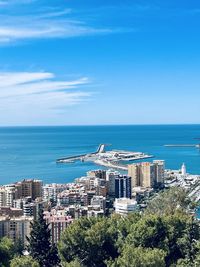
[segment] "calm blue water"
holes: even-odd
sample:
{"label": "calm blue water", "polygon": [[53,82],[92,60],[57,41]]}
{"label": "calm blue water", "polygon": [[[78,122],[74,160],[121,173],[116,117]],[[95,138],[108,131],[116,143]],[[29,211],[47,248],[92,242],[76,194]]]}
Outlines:
{"label": "calm blue water", "polygon": [[44,182],[54,182],[63,183],[73,181],[73,179],[84,175],[86,171],[99,167],[89,163],[60,164],[56,164],[55,160],[60,157],[91,152],[95,151],[100,143],[111,143],[113,149],[123,149],[144,152],[155,155],[155,159],[165,159],[167,168],[173,168],[178,169],[183,162],[186,162],[187,170],[191,173],[200,174],[200,151],[195,148],[169,148],[162,146],[165,144],[194,144],[198,142],[194,137],[200,137],[200,125],[177,125],[149,126],[145,126],[91,126],[61,127],[14,127],[0,128],[0,184],[10,183],[23,178],[38,178],[44,180]]}

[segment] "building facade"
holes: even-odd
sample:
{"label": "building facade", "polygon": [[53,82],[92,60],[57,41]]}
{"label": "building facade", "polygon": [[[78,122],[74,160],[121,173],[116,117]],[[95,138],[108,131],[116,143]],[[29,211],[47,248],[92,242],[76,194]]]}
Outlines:
{"label": "building facade", "polygon": [[136,211],[137,209],[137,201],[136,201],[132,199],[126,198],[118,198],[120,199],[115,199],[114,205],[115,209],[115,213],[122,215],[126,215],[125,216],[132,212]]}
{"label": "building facade", "polygon": [[59,210],[53,209],[49,212],[48,211],[44,212],[44,217],[51,231],[51,239],[52,243],[58,243],[61,237],[62,232],[70,225],[73,221],[72,217],[66,214],[66,210],[65,209]]}
{"label": "building facade", "polygon": [[115,198],[130,198],[132,197],[132,193],[131,178],[130,176],[123,175],[119,175],[119,176],[115,178]]}
{"label": "building facade", "polygon": [[162,186],[164,183],[164,178],[165,162],[162,160],[155,160],[151,163],[149,162],[145,162],[134,164],[128,165],[128,173],[131,177],[132,183],[132,187],[138,187],[153,188],[157,186]]}
{"label": "building facade", "polygon": [[30,236],[31,226],[31,222],[33,221],[33,217],[27,217],[23,216],[15,217],[5,216],[1,216],[0,219],[0,238],[5,236],[13,240],[14,242],[18,240],[22,240],[20,241],[25,245],[27,245],[27,239],[28,238],[25,238]]}

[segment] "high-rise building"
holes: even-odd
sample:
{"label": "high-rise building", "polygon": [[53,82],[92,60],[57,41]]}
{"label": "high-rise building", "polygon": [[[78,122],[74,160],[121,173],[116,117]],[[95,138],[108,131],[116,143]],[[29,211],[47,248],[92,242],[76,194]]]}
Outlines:
{"label": "high-rise building", "polygon": [[153,188],[157,186],[158,185],[163,185],[164,183],[164,176],[165,162],[162,160],[154,160],[153,163],[148,162],[144,162],[135,164],[132,164],[128,166],[128,175],[130,175],[132,179],[132,187],[138,187],[138,186],[142,187]]}
{"label": "high-rise building", "polygon": [[165,165],[165,161],[163,160],[154,160],[153,162],[155,170],[155,177],[156,183],[160,185],[164,184],[164,177]]}
{"label": "high-rise building", "polygon": [[132,183],[132,187],[136,187],[141,185],[140,169],[138,164],[130,164],[132,165],[128,165],[128,174],[131,178]]}
{"label": "high-rise building", "polygon": [[0,190],[0,206],[11,207],[13,207],[13,202],[15,198],[16,192],[16,190],[15,185],[11,184],[12,185],[6,185],[1,187]]}
{"label": "high-rise building", "polygon": [[106,179],[106,170],[91,170],[93,171],[88,171],[87,174],[87,176],[92,177],[103,179]]}
{"label": "high-rise building", "polygon": [[18,240],[19,238],[22,242],[22,243],[26,245],[27,243],[27,238],[30,234],[31,228],[31,222],[33,221],[33,217],[28,217],[22,216],[16,217],[4,216],[0,216],[0,238],[3,237],[7,237],[13,240],[14,242]]}
{"label": "high-rise building", "polygon": [[0,206],[2,206],[13,207],[14,203],[14,200],[24,198],[29,197],[32,199],[30,200],[35,200],[37,198],[42,196],[42,181],[38,180],[23,180],[23,181],[13,184],[7,185],[0,187]]}
{"label": "high-rise building", "polygon": [[18,191],[18,195],[17,198],[31,197],[32,199],[33,200],[34,200],[39,197],[42,197],[42,181],[40,180],[24,179],[24,180],[15,184],[16,187]]}
{"label": "high-rise building", "polygon": [[132,196],[131,178],[130,176],[123,175],[119,175],[119,176],[115,178],[115,198],[131,198]]}
{"label": "high-rise building", "polygon": [[154,165],[151,163],[147,162],[143,162],[142,164],[141,162],[140,173],[141,177],[142,187],[154,187],[156,176],[155,178],[155,174]]}
{"label": "high-rise building", "polygon": [[54,209],[49,212],[48,211],[44,212],[44,217],[51,231],[51,238],[52,243],[56,243],[60,240],[62,232],[68,227],[68,225],[72,223],[73,221],[72,217],[66,214],[67,213],[66,210],[58,210]]}
{"label": "high-rise building", "polygon": [[106,173],[106,178],[108,189],[108,195],[112,197],[115,197],[115,179],[119,177],[120,175],[121,174],[117,171],[108,170]]}

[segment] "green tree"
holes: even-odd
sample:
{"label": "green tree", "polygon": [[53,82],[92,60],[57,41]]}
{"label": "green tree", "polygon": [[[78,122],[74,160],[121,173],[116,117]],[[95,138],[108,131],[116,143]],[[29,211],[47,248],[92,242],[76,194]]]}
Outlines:
{"label": "green tree", "polygon": [[81,267],[84,265],[81,265],[79,261],[76,259],[68,263],[66,262],[62,264],[62,267]]}
{"label": "green tree", "polygon": [[14,254],[14,243],[9,239],[5,237],[0,240],[0,265],[1,267],[5,267],[9,266],[9,262],[12,258]]}
{"label": "green tree", "polygon": [[14,247],[15,255],[20,255],[18,256],[23,255],[24,245],[24,244],[21,238],[18,238],[14,243]]}
{"label": "green tree", "polygon": [[145,209],[145,214],[170,215],[175,214],[177,210],[186,211],[187,207],[190,205],[191,201],[188,197],[187,191],[180,187],[173,187],[169,189],[162,192],[157,196],[152,199],[148,204],[146,211]]}
{"label": "green tree", "polygon": [[38,219],[34,221],[31,225],[32,229],[29,238],[27,238],[29,243],[28,249],[30,253],[31,256],[36,260],[37,260],[40,266],[43,267],[43,266],[48,267],[56,266],[59,262],[59,260],[56,247],[51,245],[50,238],[51,236],[49,227],[44,218],[42,209],[40,211],[38,217]]}
{"label": "green tree", "polygon": [[85,239],[86,233],[86,232],[96,221],[97,220],[93,218],[89,219],[85,218],[81,218],[69,226],[63,233],[60,241],[58,245],[59,254],[61,258],[62,264],[71,262],[76,258],[81,261],[86,261],[88,256],[87,255],[88,245]]}
{"label": "green tree", "polygon": [[172,215],[163,216],[155,215],[147,215],[142,217],[137,223],[133,224],[130,232],[126,239],[126,243],[130,246],[137,247],[141,247],[154,249],[155,248],[162,249],[166,254],[165,261],[167,266],[174,264],[180,259],[187,258],[192,262],[196,254],[196,242],[199,238],[199,226],[197,222],[190,216],[180,212],[178,212]]}
{"label": "green tree", "polygon": [[39,263],[30,256],[18,256],[16,257],[11,260],[10,267],[40,267]]}
{"label": "green tree", "polygon": [[73,266],[82,267],[87,266],[96,267],[100,267],[113,266],[111,267],[126,266],[148,266],[152,267],[163,266],[169,267],[182,266],[195,267],[200,266],[200,244],[199,246],[200,230],[199,225],[195,218],[187,214],[187,208],[190,201],[187,197],[184,190],[175,188],[165,192],[153,200],[147,211],[142,214],[134,213],[126,217],[115,215],[108,218],[83,218],[75,222],[66,229],[63,234],[58,247],[63,266]]}
{"label": "green tree", "polygon": [[193,262],[192,262],[188,259],[179,259],[177,262],[177,264],[173,266],[180,267],[191,267],[189,266],[193,267],[191,266],[195,267],[193,266],[198,267],[196,266],[195,266]]}
{"label": "green tree", "polygon": [[157,249],[144,248],[140,247],[135,248],[135,247],[126,246],[123,251],[122,254],[116,261],[107,265],[110,267],[122,267],[120,266],[127,267],[133,266],[136,267],[165,267],[165,253],[163,250]]}
{"label": "green tree", "polygon": [[102,267],[106,266],[106,260],[112,258],[110,259],[115,259],[119,255],[118,250],[117,242],[119,233],[118,229],[115,224],[116,219],[112,218],[92,218],[88,219],[86,218],[82,218],[71,225],[65,230],[62,236],[61,241],[58,248],[62,259],[62,263],[69,263],[77,258],[80,264],[86,266],[95,266]]}

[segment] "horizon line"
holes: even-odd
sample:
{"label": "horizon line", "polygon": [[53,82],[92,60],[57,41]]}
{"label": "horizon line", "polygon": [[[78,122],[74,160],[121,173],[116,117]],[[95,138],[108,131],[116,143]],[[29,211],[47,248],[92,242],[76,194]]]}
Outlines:
{"label": "horizon line", "polygon": [[200,123],[151,123],[145,123],[143,124],[83,124],[61,125],[0,125],[0,128],[23,128],[28,127],[26,128],[46,127],[98,127],[115,126],[177,126],[182,126],[186,125],[190,126],[195,125],[200,125]]}

